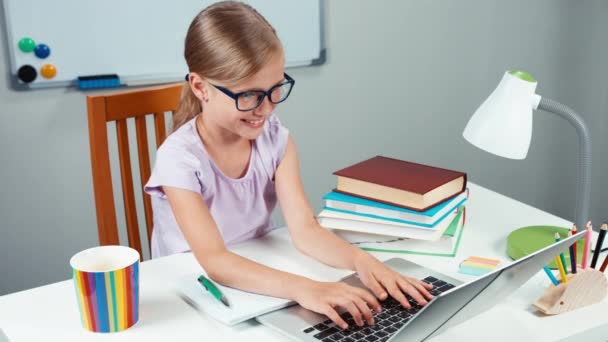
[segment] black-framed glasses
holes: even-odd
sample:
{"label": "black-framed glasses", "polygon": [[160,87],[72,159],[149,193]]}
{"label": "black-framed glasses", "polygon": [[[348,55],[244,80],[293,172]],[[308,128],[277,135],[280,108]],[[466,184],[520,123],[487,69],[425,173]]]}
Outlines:
{"label": "black-framed glasses", "polygon": [[226,88],[212,84],[216,88],[228,96],[235,100],[237,110],[242,111],[250,111],[255,109],[261,105],[266,97],[268,97],[269,101],[274,104],[278,104],[286,100],[295,84],[295,80],[285,73],[284,74],[285,81],[272,87],[268,91],[260,90],[249,90],[237,93],[234,93]]}

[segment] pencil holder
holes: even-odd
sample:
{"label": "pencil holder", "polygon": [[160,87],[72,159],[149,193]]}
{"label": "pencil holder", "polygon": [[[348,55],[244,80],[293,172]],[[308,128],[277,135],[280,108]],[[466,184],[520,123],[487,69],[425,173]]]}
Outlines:
{"label": "pencil holder", "polygon": [[551,286],[545,292],[533,305],[543,313],[547,315],[555,315],[600,302],[608,295],[608,281],[603,273],[593,269],[586,269],[570,276],[567,283],[562,283],[557,286]]}

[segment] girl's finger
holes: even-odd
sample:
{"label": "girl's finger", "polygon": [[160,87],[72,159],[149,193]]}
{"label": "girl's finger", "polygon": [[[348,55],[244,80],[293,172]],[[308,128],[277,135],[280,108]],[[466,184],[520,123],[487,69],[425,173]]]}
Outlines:
{"label": "girl's finger", "polygon": [[397,283],[401,290],[406,293],[410,295],[418,304],[422,305],[426,305],[428,302],[414,286],[409,282],[402,278],[398,278]]}
{"label": "girl's finger", "polygon": [[426,289],[431,290],[432,290],[434,286],[433,285],[428,283],[424,281],[420,281],[421,283]]}
{"label": "girl's finger", "polygon": [[416,279],[407,277],[404,277],[404,279],[416,288],[420,294],[421,294],[428,300],[432,299],[434,296],[424,287],[422,282]]}
{"label": "girl's finger", "polygon": [[361,288],[353,287],[354,294],[359,297],[363,299],[367,304],[369,307],[373,308],[376,312],[380,312],[381,310],[381,306],[377,299],[370,292],[366,290]]}
{"label": "girl's finger", "polygon": [[354,294],[352,300],[358,308],[368,325],[373,325],[374,321],[372,313],[370,309],[367,305],[366,302],[359,297],[355,295]]}
{"label": "girl's finger", "polygon": [[377,298],[381,300],[385,300],[388,296],[388,295],[386,291],[382,285],[380,284],[372,273],[369,273],[365,274],[360,274],[361,279],[364,284],[372,291]]}
{"label": "girl's finger", "polygon": [[396,300],[404,307],[407,309],[411,309],[411,305],[404,295],[401,290],[396,283],[394,279],[388,279],[382,283],[392,297]]}
{"label": "girl's finger", "polygon": [[324,314],[330,319],[337,325],[343,329],[347,329],[348,328],[348,324],[344,321],[334,308],[330,305],[326,305],[326,306],[322,313]]}
{"label": "girl's finger", "polygon": [[340,301],[339,305],[346,309],[351,315],[355,321],[356,325],[360,327],[364,324],[361,313],[357,306],[354,304],[352,300],[346,297],[343,297]]}

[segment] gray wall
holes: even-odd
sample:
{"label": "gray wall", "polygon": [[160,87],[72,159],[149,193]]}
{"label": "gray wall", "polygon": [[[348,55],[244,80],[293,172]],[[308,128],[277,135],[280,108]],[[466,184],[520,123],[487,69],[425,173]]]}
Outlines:
{"label": "gray wall", "polygon": [[[467,171],[471,181],[565,218],[573,219],[577,144],[575,130],[564,121],[544,112],[535,113],[533,139],[528,158],[523,161],[505,160],[479,150],[463,141],[462,130],[470,115],[493,89],[506,69],[525,69],[539,80],[538,93],[565,103],[579,112],[589,124],[594,145],[591,214],[596,223],[606,218],[607,186],[602,182],[608,166],[603,147],[607,144],[606,130],[608,57],[605,35],[608,30],[608,1],[524,1],[412,1],[331,0],[325,2],[325,24],[328,59],[324,66],[293,69],[288,72],[298,81],[292,97],[279,108],[282,121],[290,130],[299,149],[304,184],[315,211],[321,208],[321,196],[335,185],[331,171],[377,154]],[[97,237],[89,155],[85,93],[64,88],[19,92],[11,90],[7,75],[0,85],[0,155],[2,160],[0,202],[0,295],[69,278],[69,257],[77,251],[96,245]],[[0,74],[8,75],[6,37],[3,33],[0,48]]]}

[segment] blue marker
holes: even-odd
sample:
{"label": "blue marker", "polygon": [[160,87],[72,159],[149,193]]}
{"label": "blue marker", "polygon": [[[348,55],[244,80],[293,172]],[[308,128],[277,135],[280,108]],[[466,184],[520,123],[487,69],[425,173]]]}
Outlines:
{"label": "blue marker", "polygon": [[120,87],[120,78],[115,74],[109,74],[105,75],[81,76],[77,78],[77,85],[79,89],[88,89],[111,88]]}

